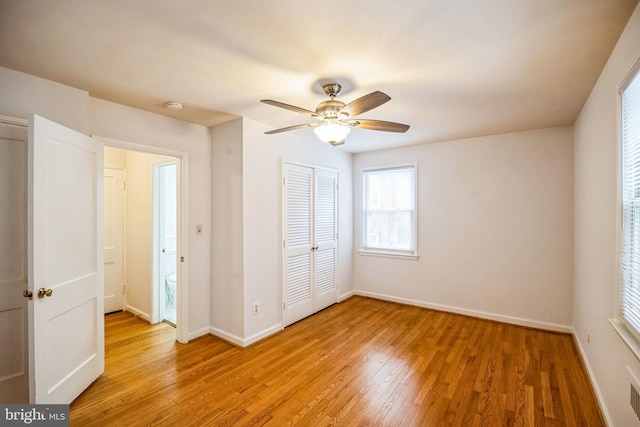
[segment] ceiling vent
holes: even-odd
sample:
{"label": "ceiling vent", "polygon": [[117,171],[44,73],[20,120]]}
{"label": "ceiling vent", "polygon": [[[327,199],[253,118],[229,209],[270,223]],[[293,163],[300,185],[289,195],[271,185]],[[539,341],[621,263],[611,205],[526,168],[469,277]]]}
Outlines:
{"label": "ceiling vent", "polygon": [[183,106],[181,103],[177,102],[166,102],[165,104],[165,108],[171,110],[180,110],[184,107]]}

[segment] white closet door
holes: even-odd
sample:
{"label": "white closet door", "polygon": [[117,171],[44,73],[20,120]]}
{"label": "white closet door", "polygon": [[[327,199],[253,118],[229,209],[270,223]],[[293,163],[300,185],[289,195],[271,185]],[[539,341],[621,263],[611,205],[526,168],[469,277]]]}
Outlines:
{"label": "white closet door", "polygon": [[338,177],[337,172],[284,163],[283,169],[283,326],[287,326],[337,302],[337,185]]}
{"label": "white closet door", "polygon": [[338,177],[337,172],[315,169],[315,208],[314,223],[315,235],[314,290],[315,297],[314,310],[316,312],[337,302],[337,181]]}
{"label": "white closet door", "polygon": [[283,326],[287,326],[313,313],[312,266],[313,230],[312,226],[313,206],[313,169],[284,163],[283,168],[283,278]]}

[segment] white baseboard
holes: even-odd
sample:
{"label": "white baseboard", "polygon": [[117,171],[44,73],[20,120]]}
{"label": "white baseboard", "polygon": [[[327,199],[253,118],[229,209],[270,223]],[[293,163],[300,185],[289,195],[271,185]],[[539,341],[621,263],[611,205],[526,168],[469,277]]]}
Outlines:
{"label": "white baseboard", "polygon": [[465,315],[478,318],[497,321],[522,326],[557,332],[568,333],[573,334],[573,327],[569,326],[532,320],[486,312],[438,304],[430,303],[422,301],[363,291],[356,291],[353,293],[357,295],[394,302],[442,311]]}
{"label": "white baseboard", "polygon": [[193,331],[192,331],[187,334],[189,340],[190,340],[209,334],[211,329],[210,327],[206,327]]}
{"label": "white baseboard", "polygon": [[572,333],[576,343],[583,362],[587,371],[589,378],[596,394],[596,398],[598,399],[600,408],[603,414],[605,421],[608,426],[613,426],[614,424],[605,404],[604,396],[599,386],[589,361],[584,350],[584,348],[578,336],[574,329]]}
{"label": "white baseboard", "polygon": [[271,327],[266,329],[243,340],[244,342],[244,347],[248,346],[256,342],[282,330],[283,330],[282,324],[276,324]]}
{"label": "white baseboard", "polygon": [[209,328],[208,333],[236,345],[240,347],[246,347],[256,342],[282,330],[283,329],[281,324],[277,324],[249,337],[244,339],[232,334],[214,327]]}
{"label": "white baseboard", "polygon": [[212,326],[209,330],[209,333],[217,337],[236,345],[242,347],[244,347],[243,343],[243,339],[233,334],[228,333],[225,331],[216,328]]}
{"label": "white baseboard", "polygon": [[355,295],[355,291],[352,290],[348,292],[339,296],[339,298],[338,302],[341,302],[345,300],[350,297]]}
{"label": "white baseboard", "polygon": [[125,309],[125,311],[129,312],[134,315],[141,318],[146,321],[150,323],[151,323],[151,315],[147,313],[141,311],[132,306],[128,305],[127,305]]}

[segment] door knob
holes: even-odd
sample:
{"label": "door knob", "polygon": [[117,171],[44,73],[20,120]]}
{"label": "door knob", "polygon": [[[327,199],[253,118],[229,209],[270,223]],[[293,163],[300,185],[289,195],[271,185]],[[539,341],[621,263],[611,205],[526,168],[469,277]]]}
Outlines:
{"label": "door knob", "polygon": [[24,291],[23,294],[24,297],[30,299],[30,300],[33,299],[33,293],[31,292],[28,289]]}
{"label": "door knob", "polygon": [[53,293],[51,289],[40,288],[38,291],[38,298],[50,297],[52,294]]}

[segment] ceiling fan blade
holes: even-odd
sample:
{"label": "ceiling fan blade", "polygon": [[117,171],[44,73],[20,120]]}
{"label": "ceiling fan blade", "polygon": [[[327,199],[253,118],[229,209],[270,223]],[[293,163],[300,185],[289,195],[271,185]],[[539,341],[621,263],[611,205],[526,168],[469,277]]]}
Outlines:
{"label": "ceiling fan blade", "polygon": [[323,118],[320,115],[312,111],[302,108],[294,106],[284,103],[272,100],[261,100],[261,102],[274,106],[278,107],[292,111],[312,117],[317,118]]}
{"label": "ceiling fan blade", "polygon": [[348,104],[340,110],[340,113],[348,113],[349,117],[352,117],[361,114],[377,107],[385,103],[391,99],[389,96],[379,91],[376,91],[369,94],[363,96],[355,100]]}
{"label": "ceiling fan blade", "polygon": [[303,128],[308,127],[314,127],[318,125],[319,124],[312,123],[310,124],[306,124],[296,125],[278,129],[265,132],[265,134],[274,134],[289,131]]}
{"label": "ceiling fan blade", "polygon": [[379,120],[357,119],[346,123],[352,126],[363,129],[374,130],[379,131],[396,132],[403,133],[407,131],[411,126],[407,125],[394,122],[383,121]]}

